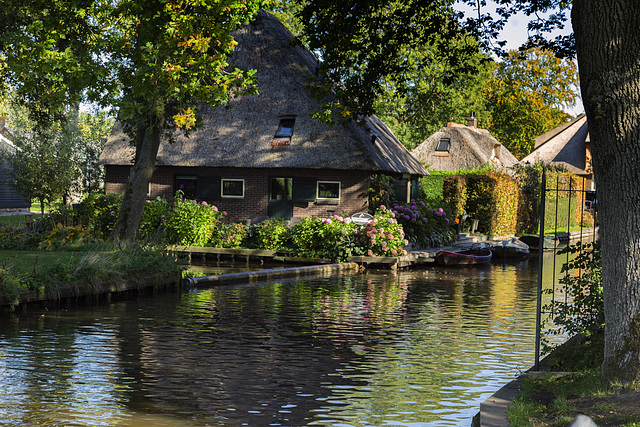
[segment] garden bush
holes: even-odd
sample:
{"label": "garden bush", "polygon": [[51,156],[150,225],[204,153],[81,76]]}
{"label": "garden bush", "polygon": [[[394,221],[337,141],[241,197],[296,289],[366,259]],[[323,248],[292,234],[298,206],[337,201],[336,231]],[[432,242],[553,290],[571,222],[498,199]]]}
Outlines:
{"label": "garden bush", "polygon": [[293,227],[292,234],[292,241],[297,251],[303,256],[329,259],[333,262],[342,262],[348,260],[349,256],[361,255],[365,253],[364,247],[357,234],[360,229],[350,218],[337,215],[327,218],[310,217],[304,219]]}
{"label": "garden bush", "polygon": [[374,213],[374,219],[361,230],[356,230],[356,234],[358,234],[364,243],[368,256],[396,256],[407,255],[407,251],[403,248],[410,243],[405,238],[405,233],[401,224],[396,220],[394,211],[386,208],[385,205],[381,205]]}
{"label": "garden bush", "polygon": [[246,225],[238,223],[232,223],[228,224],[220,222],[219,221],[218,226],[210,243],[211,246],[225,248],[240,248],[244,246],[248,246],[249,229]]}
{"label": "garden bush", "polygon": [[[543,307],[542,312],[553,313],[553,317],[544,323],[552,323],[557,327],[547,332],[552,335],[565,334],[569,336],[582,335],[587,337],[598,334],[605,326],[600,241],[584,244],[581,242],[567,246],[557,253],[573,255],[573,259],[563,264],[561,272],[566,273],[559,281],[562,286],[561,290],[567,297],[556,297]],[[551,348],[545,340],[545,350],[549,352]],[[545,294],[552,294],[554,289],[546,289]]]}
{"label": "garden bush", "polygon": [[422,248],[442,246],[452,243],[455,238],[455,232],[453,227],[454,221],[450,213],[441,208],[430,208],[424,202],[412,200],[410,204],[392,204],[391,208],[394,213],[397,220],[402,226],[408,241],[412,243],[416,248]]}
{"label": "garden bush", "polygon": [[163,198],[158,197],[155,200],[149,201],[144,206],[137,234],[139,240],[149,242],[164,242],[166,239],[164,227],[164,222],[169,213],[169,203]]}
{"label": "garden bush", "polygon": [[94,237],[103,239],[111,237],[115,225],[122,200],[122,196],[117,193],[103,194],[105,193],[92,192],[85,196],[81,203],[76,206],[74,210],[77,219],[75,224],[66,224],[61,220],[53,218],[54,224],[61,223],[64,225],[74,225],[81,224],[86,228],[92,232]]}
{"label": "garden bush", "polygon": [[180,189],[176,194],[174,201],[170,203],[165,215],[164,219],[160,218],[165,234],[167,243],[181,245],[206,246],[210,241],[222,215],[215,206],[209,205],[203,201],[191,200],[183,198],[183,194]]}
{"label": "garden bush", "polygon": [[286,250],[291,249],[290,236],[290,230],[283,219],[270,219],[249,227],[247,241],[249,246],[256,249],[271,250]]}

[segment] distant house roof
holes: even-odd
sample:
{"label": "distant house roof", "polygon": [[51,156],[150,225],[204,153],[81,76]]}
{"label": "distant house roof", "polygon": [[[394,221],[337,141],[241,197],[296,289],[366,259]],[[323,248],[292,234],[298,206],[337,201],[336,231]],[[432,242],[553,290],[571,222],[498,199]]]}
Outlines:
{"label": "distant house roof", "polygon": [[[158,155],[158,164],[180,166],[263,168],[299,168],[359,170],[426,175],[427,171],[405,148],[383,122],[375,116],[368,117],[359,125],[353,123],[332,126],[320,123],[311,117],[312,112],[320,110],[320,104],[305,90],[310,76],[315,73],[319,61],[306,49],[295,44],[292,34],[271,14],[260,11],[255,21],[233,33],[238,45],[229,63],[245,69],[255,69],[259,95],[238,97],[229,102],[229,108],[202,107],[203,127],[192,132],[189,138],[177,132],[174,144],[162,143]],[[108,165],[131,165],[134,151],[121,127],[117,123],[101,155],[101,163]],[[284,134],[278,131],[284,119],[289,120],[284,125]]]}
{"label": "distant house roof", "polygon": [[531,163],[542,163],[564,167],[568,171],[580,175],[587,175],[591,173],[590,165],[587,159],[587,144],[589,141],[589,133],[586,115],[582,114],[576,118],[536,138],[534,151],[521,160],[522,164]]}
{"label": "distant house roof", "polygon": [[[507,172],[509,168],[518,163],[517,158],[487,131],[473,126],[469,126],[453,123],[449,123],[448,125],[439,129],[411,152],[421,163],[434,170],[452,170],[452,171],[491,165],[500,171]],[[448,151],[445,143],[448,139],[449,143]]]}

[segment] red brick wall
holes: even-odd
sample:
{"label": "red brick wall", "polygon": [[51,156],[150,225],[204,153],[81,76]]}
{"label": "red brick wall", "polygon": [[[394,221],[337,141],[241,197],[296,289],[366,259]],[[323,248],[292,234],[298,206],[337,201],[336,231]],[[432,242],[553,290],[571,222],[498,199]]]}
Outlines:
{"label": "red brick wall", "polygon": [[[196,168],[160,166],[154,174],[150,186],[150,199],[158,197],[171,198],[175,194],[174,181],[176,175],[216,176],[227,179],[245,179],[245,197],[241,199],[227,198],[207,201],[228,214],[227,218],[232,221],[240,221],[257,216],[267,216],[269,183],[270,177],[312,177],[322,181],[339,181],[341,185],[341,195],[339,203],[327,204],[320,202],[310,203],[294,202],[293,217],[327,216],[335,213],[351,215],[357,212],[366,212],[368,208],[368,190],[370,173],[362,171],[297,169],[253,169],[231,168]],[[129,166],[106,166],[106,191],[123,193],[128,176]]]}

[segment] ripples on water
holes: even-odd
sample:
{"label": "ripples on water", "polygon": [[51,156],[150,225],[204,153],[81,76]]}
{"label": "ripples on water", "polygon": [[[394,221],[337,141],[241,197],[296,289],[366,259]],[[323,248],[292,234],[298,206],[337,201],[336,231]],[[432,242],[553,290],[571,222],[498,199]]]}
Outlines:
{"label": "ripples on water", "polygon": [[343,426],[469,426],[482,401],[533,363],[537,266],[524,264],[453,270],[431,270],[261,284],[226,286],[179,294],[157,296],[89,308],[0,319],[0,425],[162,425],[289,426],[314,425]]}

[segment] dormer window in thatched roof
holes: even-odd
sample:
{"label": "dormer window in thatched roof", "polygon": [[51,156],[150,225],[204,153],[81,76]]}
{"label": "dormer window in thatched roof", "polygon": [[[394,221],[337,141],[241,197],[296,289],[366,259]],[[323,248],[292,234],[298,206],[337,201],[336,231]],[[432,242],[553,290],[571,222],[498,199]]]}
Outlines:
{"label": "dormer window in thatched roof", "polygon": [[449,156],[450,154],[450,139],[448,138],[441,138],[438,143],[435,150],[434,155],[437,156]]}
{"label": "dormer window in thatched roof", "polygon": [[281,119],[277,130],[272,141],[272,145],[290,145],[293,133],[295,121],[295,116],[287,116]]}

